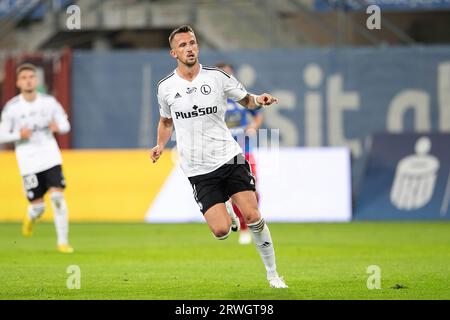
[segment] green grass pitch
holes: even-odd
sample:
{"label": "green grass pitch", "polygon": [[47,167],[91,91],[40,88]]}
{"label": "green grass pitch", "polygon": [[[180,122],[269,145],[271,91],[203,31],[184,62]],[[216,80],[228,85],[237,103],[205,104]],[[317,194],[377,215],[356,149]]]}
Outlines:
{"label": "green grass pitch", "polygon": [[[55,249],[55,235],[53,225],[46,223],[38,224],[33,237],[26,239],[21,236],[19,224],[0,224],[0,299],[251,299],[450,299],[450,224],[417,222],[399,223],[353,223],[344,224],[270,224],[276,251],[278,272],[285,277],[289,288],[284,290],[270,289],[265,278],[264,267],[254,246],[242,246],[237,243],[237,235],[233,233],[227,241],[215,241],[205,224],[71,224],[71,240],[76,252],[70,255],[58,253]],[[381,289],[368,290],[367,285],[367,268],[371,264],[381,268]],[[67,268],[71,265],[78,265],[81,271],[81,289],[67,289]]]}

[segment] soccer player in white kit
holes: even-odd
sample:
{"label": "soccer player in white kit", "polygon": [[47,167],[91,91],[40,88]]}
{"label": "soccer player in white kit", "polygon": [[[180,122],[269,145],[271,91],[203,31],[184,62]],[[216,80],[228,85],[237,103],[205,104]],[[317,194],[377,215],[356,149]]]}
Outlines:
{"label": "soccer player in white kit", "polygon": [[283,279],[277,274],[274,249],[269,229],[259,211],[255,191],[255,180],[251,173],[249,165],[245,159],[241,147],[233,138],[224,121],[224,116],[227,109],[227,98],[237,101],[246,108],[253,109],[269,106],[277,102],[276,98],[266,93],[259,95],[250,94],[234,77],[217,68],[202,66],[198,60],[199,47],[193,29],[189,26],[181,26],[173,31],[168,39],[171,47],[170,55],[177,60],[177,68],[170,74],[159,82],[157,92],[160,111],[160,118],[158,129],[157,145],[152,149],[152,159],[155,163],[161,155],[175,127],[181,168],[190,181],[193,189],[194,196],[213,235],[220,240],[226,239],[231,231],[239,231],[239,220],[232,210],[227,211],[225,202],[231,197],[244,216],[248,226],[252,232],[255,244],[265,266],[270,287],[275,288],[288,288]]}
{"label": "soccer player in white kit", "polygon": [[54,134],[63,134],[71,131],[67,116],[62,107],[55,98],[49,95],[38,93],[36,89],[38,84],[35,66],[27,63],[19,66],[16,72],[17,80],[16,84],[21,93],[7,102],[2,111],[0,126],[0,143],[14,143],[16,156],[26,195],[30,203],[23,222],[22,231],[23,235],[27,237],[32,235],[35,223],[45,210],[44,195],[49,192],[54,215],[57,238],[57,250],[63,253],[70,253],[74,251],[68,241],[68,211],[63,192],[65,188],[65,181],[61,169],[62,159]]}

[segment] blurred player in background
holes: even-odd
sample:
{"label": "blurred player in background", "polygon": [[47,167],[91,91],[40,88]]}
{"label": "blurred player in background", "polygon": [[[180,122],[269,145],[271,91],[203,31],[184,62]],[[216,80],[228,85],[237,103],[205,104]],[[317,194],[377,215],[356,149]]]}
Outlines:
{"label": "blurred player in background", "polygon": [[[231,99],[227,99],[227,110],[225,116],[225,121],[232,134],[234,139],[239,143],[244,152],[246,160],[249,162],[251,171],[257,182],[257,174],[255,158],[252,153],[252,149],[255,147],[254,142],[256,142],[256,135],[263,122],[263,115],[260,109],[248,109]],[[240,220],[240,229],[239,244],[251,244],[252,238],[244,218],[238,207],[230,200],[226,204],[228,210],[232,208]],[[216,63],[216,67],[220,68],[230,75],[234,75],[234,70],[231,64],[223,63]],[[256,190],[256,196],[259,203],[259,195]],[[248,138],[252,136],[252,140]],[[249,122],[249,117],[251,118]]]}
{"label": "blurred player in background", "polygon": [[45,210],[44,195],[49,192],[53,210],[57,237],[57,250],[64,253],[71,253],[75,250],[68,243],[68,211],[63,192],[65,188],[65,182],[62,171],[62,156],[53,134],[63,134],[71,131],[67,116],[62,107],[54,97],[37,92],[38,83],[36,75],[36,66],[27,63],[19,66],[16,72],[17,84],[20,94],[8,101],[2,112],[0,126],[0,143],[7,143],[14,142],[16,155],[27,198],[30,204],[22,226],[22,232],[25,237],[31,236],[36,222]]}
{"label": "blurred player in background", "polygon": [[161,155],[175,128],[181,168],[191,183],[195,198],[213,235],[220,240],[226,239],[232,230],[238,231],[240,223],[233,211],[227,211],[225,203],[231,198],[243,214],[249,227],[253,234],[256,247],[265,266],[270,287],[275,288],[287,288],[285,281],[277,274],[274,248],[269,229],[259,211],[255,191],[255,180],[239,145],[233,138],[223,119],[227,108],[226,98],[233,99],[250,110],[276,103],[277,99],[269,94],[255,95],[248,93],[242,85],[232,76],[217,68],[202,66],[198,60],[199,49],[194,31],[188,25],[174,29],[169,38],[171,56],[177,60],[177,68],[158,83],[157,93],[161,116],[158,127],[157,145],[152,149],[152,159],[155,163]]}

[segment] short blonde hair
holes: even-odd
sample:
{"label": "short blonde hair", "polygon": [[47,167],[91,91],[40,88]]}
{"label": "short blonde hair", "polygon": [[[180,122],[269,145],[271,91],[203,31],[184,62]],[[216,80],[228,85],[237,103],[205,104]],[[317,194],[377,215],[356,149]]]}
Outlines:
{"label": "short blonde hair", "polygon": [[37,68],[36,67],[34,64],[30,63],[24,63],[20,65],[16,68],[16,76],[18,76],[22,71],[27,70],[33,71],[35,73]]}

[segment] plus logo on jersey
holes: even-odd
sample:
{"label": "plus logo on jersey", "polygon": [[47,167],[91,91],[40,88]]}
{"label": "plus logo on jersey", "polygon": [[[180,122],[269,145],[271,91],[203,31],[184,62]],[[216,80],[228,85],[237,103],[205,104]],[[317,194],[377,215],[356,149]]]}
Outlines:
{"label": "plus logo on jersey", "polygon": [[193,111],[187,112],[175,112],[175,115],[176,119],[182,118],[183,119],[191,118],[195,117],[204,116],[204,115],[217,113],[217,106],[209,107],[199,107],[195,104],[192,109],[193,109]]}

